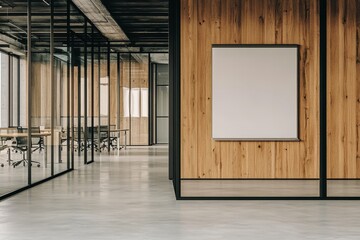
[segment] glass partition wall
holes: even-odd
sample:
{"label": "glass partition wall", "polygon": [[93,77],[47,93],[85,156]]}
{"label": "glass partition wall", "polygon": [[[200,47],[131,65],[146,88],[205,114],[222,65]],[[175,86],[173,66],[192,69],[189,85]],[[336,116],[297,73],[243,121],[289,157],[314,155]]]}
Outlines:
{"label": "glass partition wall", "polygon": [[[38,166],[31,168],[31,182],[37,182],[47,178],[54,174],[55,154],[54,140],[53,131],[54,133],[55,114],[54,103],[57,98],[53,96],[56,85],[54,77],[55,66],[54,62],[53,53],[51,49],[53,42],[51,34],[53,30],[52,25],[53,18],[48,17],[53,13],[53,7],[45,4],[40,0],[31,1],[31,14],[32,12],[30,27],[33,33],[31,37],[31,63],[30,67],[31,81],[28,91],[30,99],[29,101],[30,107],[29,115],[31,124],[25,127],[19,126],[21,132],[31,132],[32,137],[28,140],[31,146],[31,150],[26,148],[21,149],[23,144],[28,148],[27,143],[20,140],[17,147],[24,152],[31,151],[30,166]],[[41,41],[36,34],[38,28],[41,23],[44,23],[43,31],[41,34]],[[21,165],[26,166],[26,161]],[[39,13],[44,13],[44,17]]]}
{"label": "glass partition wall", "polygon": [[[73,4],[71,0],[36,0],[28,1],[24,0],[12,5],[4,3],[0,11],[0,23],[2,39],[8,39],[9,43],[3,44],[0,39],[0,166],[0,198],[4,197],[90,163],[99,158],[100,154],[118,153],[127,146],[150,146],[153,114],[152,107],[153,92],[150,88],[151,61],[149,53],[131,52],[125,47],[119,47],[114,45],[126,46],[126,43],[114,44],[102,35],[97,29]],[[20,17],[8,17],[12,15]]]}
{"label": "glass partition wall", "polygon": [[[109,42],[83,15],[77,8],[73,6],[71,1],[65,0],[52,1],[32,0],[14,4],[4,3],[0,11],[0,21],[7,24],[0,25],[2,39],[8,39],[9,43],[1,43],[0,50],[0,155],[0,198],[4,198],[22,190],[72,170],[77,167],[93,162],[95,151],[99,145],[96,140],[100,122],[96,122],[100,112],[99,102],[100,98],[97,86],[100,82],[100,66],[101,52],[98,48],[100,42]],[[9,17],[7,13],[12,13],[21,17]]]}
{"label": "glass partition wall", "polygon": [[[16,144],[13,148],[14,135],[17,131],[17,126],[26,126],[27,119],[26,116],[26,103],[21,96],[25,96],[27,88],[24,74],[25,72],[24,60],[23,56],[18,56],[4,52],[0,52],[0,166],[0,196],[21,188],[28,186],[28,170],[26,167],[14,168],[14,164],[23,159],[25,152],[24,154],[16,148]],[[27,141],[26,135],[23,135],[23,140]]]}

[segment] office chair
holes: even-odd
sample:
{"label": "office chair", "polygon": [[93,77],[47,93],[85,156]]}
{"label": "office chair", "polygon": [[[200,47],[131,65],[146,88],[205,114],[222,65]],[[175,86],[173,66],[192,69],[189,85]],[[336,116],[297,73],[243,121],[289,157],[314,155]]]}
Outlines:
{"label": "office chair", "polygon": [[100,141],[99,146],[99,150],[101,153],[103,149],[106,149],[106,144],[108,140],[108,126],[106,125],[101,125],[103,126],[99,126],[100,130],[100,135],[99,137]]}
{"label": "office chair", "polygon": [[[87,148],[92,148],[90,147],[94,145],[94,148],[96,152],[98,149],[98,145],[97,141],[98,135],[97,129],[99,128],[95,127],[92,127],[90,126],[89,128],[88,126],[86,131],[88,140],[86,146],[87,144]],[[94,134],[94,139],[92,142],[92,134]]]}
{"label": "office chair", "polygon": [[[29,151],[28,146],[28,138],[26,137],[16,137],[15,140],[15,146],[11,146],[17,151],[15,152],[20,151],[20,152],[23,156],[22,160],[16,161],[15,160],[12,164],[14,168],[19,165],[22,164],[24,166],[29,163],[28,159],[26,159],[26,152]],[[35,137],[30,140],[32,144],[31,144],[32,146],[34,141],[36,147],[34,147],[34,150],[30,149],[31,152],[34,152],[40,149],[41,149],[42,139],[41,137]],[[40,128],[38,127],[32,127],[30,131],[33,133],[40,133]],[[18,131],[24,133],[28,132],[28,128],[18,128]],[[35,163],[37,164],[37,167],[40,167],[40,162],[35,161],[31,160],[30,164]]]}
{"label": "office chair", "polygon": [[[78,143],[77,144],[76,148],[74,145],[74,150],[75,152],[79,151],[83,151],[84,150],[86,146],[85,146],[83,141],[84,139],[84,132],[82,127],[74,127],[74,142]],[[78,134],[80,130],[80,140]]]}
{"label": "office chair", "polygon": [[[101,151],[101,141],[99,131],[100,127],[98,126],[94,127],[92,127],[92,130],[91,130],[94,135],[94,141],[92,143],[94,146],[95,152],[99,151],[100,153]],[[91,139],[91,134],[90,137]],[[100,142],[99,140],[100,138]]]}
{"label": "office chair", "polygon": [[[32,140],[32,152],[34,152],[39,150],[39,152],[40,154],[43,149],[44,151],[44,138],[42,137],[33,137],[31,138]],[[31,129],[32,133],[40,133],[40,127],[32,127]]]}
{"label": "office chair", "polygon": [[[9,155],[9,151],[11,151],[10,146],[7,145],[7,141],[9,141],[12,139],[8,137],[1,137],[0,140],[0,152],[4,150],[8,150],[7,151]],[[10,126],[10,127],[2,129],[0,129],[1,132],[11,133],[12,132],[17,132],[17,127],[14,127]],[[6,161],[6,162],[9,166],[14,161],[9,158]],[[3,167],[6,165],[3,163],[1,163],[0,166]]]}
{"label": "office chair", "polygon": [[61,152],[63,150],[63,146],[67,146],[67,144],[64,145],[65,142],[66,144],[68,140],[69,140],[70,142],[71,138],[69,135],[69,139],[68,138],[67,129],[65,129],[61,128],[60,135],[60,148]]}
{"label": "office chair", "polygon": [[[0,152],[6,149],[8,149],[8,147],[5,143],[4,145],[4,141],[1,140],[0,143]],[[3,163],[0,164],[2,168],[3,167],[6,165]],[[9,159],[6,161],[10,164],[11,161],[13,161]]]}
{"label": "office chair", "polygon": [[[112,149],[113,150],[117,149],[118,134],[117,132],[113,132],[113,134],[112,136],[110,132],[110,146]],[[110,125],[110,129],[116,129],[116,126],[114,125]]]}

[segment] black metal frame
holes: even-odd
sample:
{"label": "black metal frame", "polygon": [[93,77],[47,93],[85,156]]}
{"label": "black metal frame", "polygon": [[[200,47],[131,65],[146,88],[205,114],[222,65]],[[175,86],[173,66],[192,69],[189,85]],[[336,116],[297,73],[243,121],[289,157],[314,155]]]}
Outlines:
{"label": "black metal frame", "polygon": [[[51,146],[50,151],[51,159],[51,176],[36,182],[32,182],[32,175],[31,164],[27,165],[28,174],[27,185],[21,188],[14,191],[0,196],[0,201],[45,182],[72,171],[74,167],[70,167],[70,162],[67,163],[68,169],[62,172],[55,174],[54,169],[54,119],[52,116],[51,125]],[[53,5],[54,0],[51,0],[50,5],[50,73],[50,78],[51,90],[53,94],[55,88],[54,79],[54,3]],[[27,77],[28,85],[32,85],[32,54],[37,52],[32,52],[33,42],[31,37],[27,39],[26,49],[27,51],[26,60],[27,58]],[[32,113],[31,109],[32,103],[32,97],[31,88],[27,88],[27,123],[28,127],[32,126]],[[32,36],[32,0],[27,0],[27,36]],[[18,58],[18,74],[17,78],[18,84],[20,81],[20,58],[16,57]],[[26,155],[29,163],[31,162],[32,158],[32,151],[27,151]],[[55,102],[53,98],[51,100],[51,115],[54,116],[54,108]],[[31,150],[32,145],[31,141],[27,141],[27,148]],[[31,131],[27,131],[27,139],[31,139]],[[70,0],[67,0],[67,10],[69,11]],[[20,103],[18,100],[18,104],[17,109],[19,113]],[[20,123],[20,118],[18,112],[18,123]],[[70,76],[69,67],[67,75]],[[16,56],[14,54],[8,53],[12,56]],[[69,29],[69,21],[67,26]],[[69,158],[66,160],[70,161]],[[19,95],[19,88],[18,93]]]}
{"label": "black metal frame", "polygon": [[110,42],[108,42],[107,49],[107,66],[108,88],[108,100],[107,98],[108,104],[108,123],[107,144],[108,154],[110,154],[111,144],[110,139],[111,137],[110,138],[111,131],[110,133],[111,121],[111,106],[110,108],[111,102],[111,63],[111,55]]}
{"label": "black metal frame", "polygon": [[[14,101],[13,100],[14,96],[14,92],[12,91],[14,82],[15,80],[18,86],[16,95],[19,99],[20,93],[20,57],[17,55],[10,52],[4,51],[0,49],[0,53],[5,54],[8,56],[8,82],[9,86],[8,93],[8,107],[9,111],[8,120],[8,126],[14,126]],[[16,113],[17,121],[15,125],[19,126],[20,124],[20,101],[18,100],[16,106]],[[13,73],[15,67],[18,71],[17,72],[17,76],[15,77]],[[17,61],[16,67],[14,64],[14,59],[18,60]]]}
{"label": "black metal frame", "polygon": [[[158,91],[158,87],[165,86],[169,87],[169,84],[158,84],[158,66],[161,65],[168,65],[166,64],[153,63],[154,65],[155,79],[153,79],[154,83],[154,92],[153,90],[154,96],[154,116],[155,120],[154,125],[154,129],[153,129],[155,137],[155,144],[169,144],[169,142],[166,143],[158,142],[157,138],[158,134],[158,128],[157,124],[158,122],[158,118],[167,118],[169,121],[169,116],[170,112],[169,111],[168,116],[159,116],[158,114],[157,101],[158,101],[157,97]],[[170,165],[169,167],[171,167]]]}
{"label": "black metal frame", "polygon": [[95,90],[94,85],[95,77],[94,79],[95,71],[94,66],[95,61],[94,46],[94,26],[92,26],[91,31],[91,56],[91,126],[93,130],[91,132],[91,160],[86,163],[89,164],[94,162],[94,153],[95,149],[94,142],[95,141],[94,136],[94,127],[95,123],[94,118],[95,113],[94,96]]}
{"label": "black metal frame", "polygon": [[297,94],[296,99],[297,100],[296,105],[297,111],[296,122],[297,130],[296,134],[297,134],[296,138],[283,139],[281,138],[244,138],[226,139],[216,138],[215,141],[223,142],[230,141],[235,141],[258,142],[270,142],[268,141],[275,142],[301,142],[300,135],[300,119],[299,121],[300,115],[300,48],[301,46],[297,44],[212,44],[212,49],[217,48],[292,48],[296,49],[297,59],[296,79],[297,83],[296,82],[297,87],[296,94]]}
{"label": "black metal frame", "polygon": [[[179,0],[169,1],[170,5],[169,23],[170,27],[169,49],[170,53],[170,101],[170,140],[169,151],[170,167],[172,163],[174,167],[169,169],[170,179],[172,179],[176,198],[178,200],[360,200],[360,197],[336,197],[327,195],[327,180],[355,180],[353,179],[327,179],[327,127],[326,123],[327,119],[327,98],[326,94],[327,72],[327,0],[320,0],[320,90],[319,92],[320,96],[320,165],[320,179],[310,179],[319,181],[319,196],[313,197],[303,197],[299,196],[289,197],[272,197],[268,196],[260,197],[217,197],[213,196],[203,197],[185,197],[181,196],[181,181],[191,179],[181,179],[180,144],[180,91],[180,13],[181,9]],[[225,179],[215,179],[218,180],[227,180]],[[250,179],[241,179],[245,181]],[[230,180],[238,180],[236,179],[227,179]]]}
{"label": "black metal frame", "polygon": [[181,12],[180,0],[169,1],[169,80],[170,78],[169,86],[170,104],[169,121],[169,136],[170,134],[169,143],[169,179],[172,179],[175,193],[176,199],[182,199],[181,195],[180,172],[181,167],[180,164],[180,125],[181,121],[180,108],[180,96],[181,92],[180,87],[180,36],[180,10]]}
{"label": "black metal frame", "polygon": [[320,82],[319,86],[320,90],[319,92],[320,98],[320,143],[319,149],[320,153],[320,199],[328,199],[327,192],[327,0],[320,0],[320,55]]}
{"label": "black metal frame", "polygon": [[[88,61],[87,40],[88,42],[87,29],[87,21],[85,21],[84,28],[85,37],[84,42],[84,50],[85,48],[84,55],[84,90],[83,88],[84,94],[84,106],[83,104],[84,110],[84,159],[84,165],[88,164],[88,160],[87,162],[88,156],[88,110],[88,96],[87,92],[88,88],[87,83],[88,85],[88,71],[87,73],[88,68],[87,65]],[[83,100],[79,98],[80,99],[79,103]]]}

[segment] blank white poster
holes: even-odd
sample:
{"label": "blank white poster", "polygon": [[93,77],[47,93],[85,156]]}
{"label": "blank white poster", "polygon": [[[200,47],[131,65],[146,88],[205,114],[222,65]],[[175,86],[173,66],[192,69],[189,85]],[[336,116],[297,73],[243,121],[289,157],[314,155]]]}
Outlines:
{"label": "blank white poster", "polygon": [[216,140],[280,140],[289,141],[298,139],[298,50],[297,46],[268,46],[264,45],[254,46],[227,46],[215,45],[212,50],[212,137]]}

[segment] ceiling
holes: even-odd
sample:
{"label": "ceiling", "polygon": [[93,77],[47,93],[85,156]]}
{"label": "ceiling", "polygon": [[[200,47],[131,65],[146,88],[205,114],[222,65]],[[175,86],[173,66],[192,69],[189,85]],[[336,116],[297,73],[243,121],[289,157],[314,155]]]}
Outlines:
{"label": "ceiling", "polygon": [[169,29],[168,25],[169,5],[169,0],[101,0],[116,21],[125,33],[131,42],[135,45],[141,46],[144,48],[161,49],[168,50],[168,44]]}
{"label": "ceiling", "polygon": [[[108,10],[115,21],[121,28],[129,39],[125,42],[117,41],[111,43],[114,47],[125,46],[142,51],[168,51],[168,0],[102,0],[102,2]],[[0,49],[15,52],[24,52],[27,44],[27,0],[0,0]],[[49,4],[50,0],[32,0],[32,43],[35,50],[42,51],[49,51],[50,47],[50,8]],[[54,43],[56,50],[66,50],[66,45],[68,36],[67,31],[67,0],[54,0]],[[81,41],[84,39],[93,39],[106,45],[106,40],[101,33],[94,27],[94,35],[90,35],[92,30],[91,25],[75,5],[71,5],[70,12],[71,31],[77,34],[75,40]],[[85,25],[87,22],[87,34],[85,34]]]}
{"label": "ceiling", "polygon": [[[10,52],[25,51],[27,42],[27,0],[0,0],[0,44],[10,43],[10,47],[8,48],[1,47],[1,49]],[[50,0],[32,0],[31,3],[31,14],[32,41],[33,51],[42,51],[49,52],[50,46],[50,17],[51,10],[49,4]],[[66,46],[68,35],[67,22],[68,18],[67,11],[67,0],[56,0],[54,3],[54,45],[57,51]],[[70,8],[70,17],[71,31],[75,33],[77,37],[75,40],[85,39],[85,27],[86,19],[76,7],[72,6]],[[102,35],[95,28],[94,32],[93,39],[104,39]],[[88,39],[90,38],[90,34],[92,31],[90,22],[86,24],[87,28]]]}

